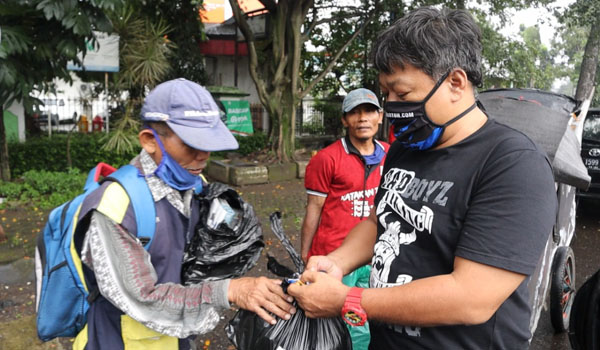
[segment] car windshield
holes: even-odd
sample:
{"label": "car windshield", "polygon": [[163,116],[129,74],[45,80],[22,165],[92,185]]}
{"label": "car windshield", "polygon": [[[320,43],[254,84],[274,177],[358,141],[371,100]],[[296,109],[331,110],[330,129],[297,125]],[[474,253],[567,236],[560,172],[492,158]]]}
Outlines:
{"label": "car windshield", "polygon": [[583,138],[587,141],[591,141],[600,143],[600,111],[593,111],[586,116],[584,125],[583,130]]}

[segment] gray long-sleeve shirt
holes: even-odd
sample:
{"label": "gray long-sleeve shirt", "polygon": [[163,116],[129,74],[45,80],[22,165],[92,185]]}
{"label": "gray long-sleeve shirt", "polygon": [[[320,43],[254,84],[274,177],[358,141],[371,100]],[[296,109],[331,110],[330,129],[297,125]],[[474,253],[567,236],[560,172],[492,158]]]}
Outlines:
{"label": "gray long-sleeve shirt", "polygon": [[[219,321],[218,308],[230,308],[227,296],[229,280],[210,282],[188,286],[172,283],[157,284],[157,275],[149,255],[137,238],[128,232],[120,225],[101,213],[94,211],[84,241],[82,251],[82,261],[94,272],[100,293],[115,306],[137,321],[160,333],[181,338],[194,334],[199,334],[211,331]],[[155,203],[164,197],[185,216],[189,218],[189,204],[192,196],[191,189],[182,195],[158,178],[153,176],[146,178]],[[142,168],[145,174],[151,174],[157,166],[146,152],[142,151],[139,157],[132,161]]]}

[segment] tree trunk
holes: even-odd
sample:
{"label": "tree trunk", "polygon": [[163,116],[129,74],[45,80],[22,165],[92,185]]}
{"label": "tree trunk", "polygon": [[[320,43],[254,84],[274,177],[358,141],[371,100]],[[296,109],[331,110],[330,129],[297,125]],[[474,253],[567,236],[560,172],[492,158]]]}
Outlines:
{"label": "tree trunk", "polygon": [[8,149],[6,135],[6,129],[4,123],[4,110],[3,105],[0,104],[0,119],[1,117],[0,124],[0,176],[3,181],[11,181],[10,166],[9,167]]}
{"label": "tree trunk", "polygon": [[577,85],[575,99],[582,101],[588,98],[595,84],[595,79],[599,60],[600,44],[600,18],[597,16],[591,27],[588,39],[586,45],[581,67],[579,79]]}
{"label": "tree trunk", "polygon": [[323,79],[332,69],[342,53],[363,30],[365,25],[374,17],[377,11],[373,11],[360,28],[355,31],[339,51],[334,55],[329,64],[305,89],[301,90],[301,76],[302,50],[306,34],[301,33],[308,12],[314,5],[314,0],[259,0],[269,10],[269,22],[270,40],[267,45],[268,53],[259,61],[254,35],[236,0],[229,0],[237,25],[244,36],[248,45],[249,65],[249,72],[255,84],[260,101],[268,112],[271,123],[272,133],[270,138],[271,148],[280,162],[288,162],[293,156],[295,148],[295,132],[296,108],[317,83]]}

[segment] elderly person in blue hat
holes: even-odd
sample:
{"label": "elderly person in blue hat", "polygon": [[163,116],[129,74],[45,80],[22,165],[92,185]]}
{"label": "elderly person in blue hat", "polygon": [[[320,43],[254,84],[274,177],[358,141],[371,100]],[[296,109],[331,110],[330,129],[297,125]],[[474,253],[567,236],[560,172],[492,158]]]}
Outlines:
{"label": "elderly person in blue hat", "polygon": [[205,167],[211,152],[238,148],[237,142],[219,117],[219,109],[208,91],[200,85],[184,79],[175,79],[159,85],[146,97],[141,113],[144,125],[138,136],[143,150],[131,162],[145,178],[155,203],[156,213],[156,232],[147,253],[136,236],[135,214],[130,205],[111,202],[114,207],[122,206],[122,214],[116,218],[107,216],[105,207],[101,213],[98,209],[105,201],[110,180],[87,197],[82,206],[80,217],[90,221],[88,226],[79,223],[77,227],[88,227],[83,240],[81,257],[89,290],[99,290],[99,296],[90,303],[87,325],[75,339],[74,349],[189,349],[192,345],[189,337],[213,330],[220,318],[218,310],[229,308],[231,303],[255,312],[268,322],[275,323],[275,315],[286,320],[295,310],[290,303],[292,299],[282,291],[277,280],[248,277],[183,286],[181,280],[184,249],[198,220],[198,201],[192,200],[192,194],[202,186],[201,172]]}

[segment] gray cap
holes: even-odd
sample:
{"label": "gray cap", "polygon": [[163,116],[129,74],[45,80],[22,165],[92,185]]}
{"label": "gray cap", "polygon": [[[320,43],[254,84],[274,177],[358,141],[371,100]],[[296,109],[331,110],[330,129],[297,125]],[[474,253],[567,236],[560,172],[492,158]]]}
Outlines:
{"label": "gray cap", "polygon": [[209,92],[203,87],[196,83],[185,79],[179,78],[162,83],[154,88],[145,99],[141,112],[141,119],[145,122],[165,122],[184,143],[193,148],[204,151],[217,151],[237,149],[238,143],[227,127],[221,120],[218,106]]}
{"label": "gray cap", "polygon": [[366,103],[371,104],[375,106],[379,109],[381,109],[377,96],[371,90],[363,88],[359,88],[351,91],[347,95],[343,100],[342,109],[343,113],[347,113],[357,106]]}

